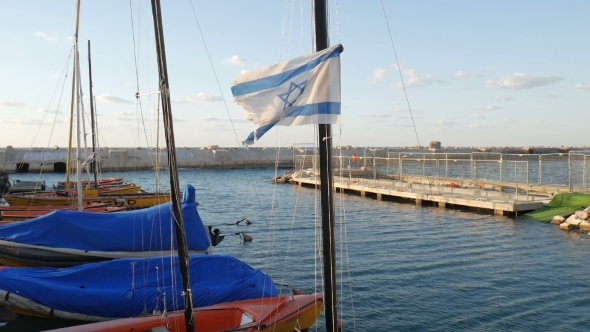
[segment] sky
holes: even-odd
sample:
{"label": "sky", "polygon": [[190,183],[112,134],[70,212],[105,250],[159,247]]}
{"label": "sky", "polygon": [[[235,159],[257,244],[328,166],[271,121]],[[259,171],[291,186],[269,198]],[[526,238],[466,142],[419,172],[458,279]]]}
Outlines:
{"label": "sky", "polygon": [[[444,147],[533,146],[590,146],[590,41],[589,34],[590,0],[506,0],[470,1],[464,0],[368,1],[330,1],[330,44],[342,43],[342,122],[333,126],[334,146],[381,147],[426,146],[431,141],[440,141]],[[310,1],[249,0],[202,1],[196,0],[163,0],[162,11],[176,147],[238,146],[257,126],[245,120],[244,112],[233,102],[230,85],[242,72],[270,65],[312,52]],[[0,147],[68,147],[72,81],[72,52],[76,13],[76,0],[23,0],[4,3],[0,31]],[[157,104],[157,67],[150,2],[146,0],[82,0],[79,28],[79,52],[84,108],[89,112],[88,39],[91,43],[93,91],[96,100],[100,147],[152,147],[165,145]],[[315,126],[273,128],[254,145],[260,147],[309,145],[316,141]]]}

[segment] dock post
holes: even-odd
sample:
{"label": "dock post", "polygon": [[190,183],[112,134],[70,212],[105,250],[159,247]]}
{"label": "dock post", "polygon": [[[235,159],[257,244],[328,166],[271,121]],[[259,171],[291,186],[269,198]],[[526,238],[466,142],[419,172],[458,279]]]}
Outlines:
{"label": "dock post", "polygon": [[377,193],[376,195],[376,199],[379,201],[383,200],[382,199],[382,194],[381,193]]}
{"label": "dock post", "polygon": [[446,208],[446,203],[444,202],[439,202],[438,205],[439,208],[444,209]]}
{"label": "dock post", "polygon": [[360,192],[360,196],[363,197],[365,197],[366,193],[366,192],[361,190]]}
{"label": "dock post", "polygon": [[505,213],[503,213],[504,211],[499,209],[495,209],[494,212],[495,215],[502,215]]}
{"label": "dock post", "polygon": [[416,206],[421,206],[422,204],[422,199],[416,199]]}

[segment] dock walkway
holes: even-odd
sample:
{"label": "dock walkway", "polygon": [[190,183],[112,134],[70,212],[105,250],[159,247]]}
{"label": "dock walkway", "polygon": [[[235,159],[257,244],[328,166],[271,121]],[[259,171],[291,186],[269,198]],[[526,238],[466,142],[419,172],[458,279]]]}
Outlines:
{"label": "dock walkway", "polygon": [[[487,184],[483,181],[478,181],[478,186],[463,188],[448,187],[448,184],[435,185],[426,178],[412,177],[411,181],[407,178],[401,180],[393,178],[385,180],[381,179],[376,180],[360,178],[350,176],[346,177],[336,176],[334,180],[334,187],[336,192],[341,192],[355,194],[365,197],[371,197],[381,200],[393,200],[397,199],[412,200],[418,205],[430,203],[441,208],[453,206],[475,208],[489,210],[498,215],[511,214],[539,209],[550,201],[552,195],[540,192],[533,195],[529,193],[524,194],[520,192],[508,193],[495,190],[493,183]],[[293,176],[292,182],[301,186],[316,187],[321,183],[318,176],[305,176],[300,173]],[[454,179],[455,184],[458,179]]]}

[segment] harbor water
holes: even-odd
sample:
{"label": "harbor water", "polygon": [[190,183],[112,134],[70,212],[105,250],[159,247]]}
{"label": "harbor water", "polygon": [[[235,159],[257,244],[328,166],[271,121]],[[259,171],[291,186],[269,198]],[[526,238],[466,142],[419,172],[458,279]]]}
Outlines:
{"label": "harbor water", "polygon": [[[339,312],[345,331],[590,331],[590,235],[561,231],[557,226],[535,222],[522,217],[514,218],[470,210],[463,211],[374,200],[351,195],[335,194]],[[307,292],[321,291],[321,264],[317,254],[318,249],[319,191],[286,184],[272,184],[270,180],[276,176],[274,169],[241,169],[237,170],[181,169],[179,173],[181,186],[191,183],[196,187],[200,213],[205,224],[219,228],[226,237],[215,249],[215,253],[234,256],[271,275],[276,283],[287,285],[282,288],[283,294],[294,288]],[[66,322],[19,318],[0,327],[0,331],[34,331],[54,327]],[[154,191],[154,173],[149,171],[106,173],[104,177],[121,176],[149,191]],[[11,180],[45,180],[48,186],[64,178],[64,174],[29,174],[11,174]],[[241,231],[252,236],[253,242],[242,243]],[[314,328],[322,331],[324,327],[322,316]],[[167,175],[162,171],[163,190],[167,188]],[[238,222],[246,217],[253,223]]]}

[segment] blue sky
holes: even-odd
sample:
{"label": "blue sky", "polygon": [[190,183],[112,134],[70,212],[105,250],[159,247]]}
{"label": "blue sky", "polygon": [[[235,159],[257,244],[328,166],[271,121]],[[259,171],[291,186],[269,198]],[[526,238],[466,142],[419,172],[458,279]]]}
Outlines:
{"label": "blue sky", "polygon": [[[590,0],[547,1],[537,0],[503,1],[383,1],[385,14],[380,1],[331,1],[330,42],[343,44],[342,63],[342,124],[334,126],[335,145],[372,146],[412,146],[438,140],[445,146],[589,146],[588,127],[590,120],[590,47],[587,22],[590,15]],[[309,1],[252,0],[248,1],[185,1],[163,1],[162,7],[177,147],[195,147],[209,145],[238,146],[255,127],[232,100],[230,85],[241,72],[293,58],[311,51]],[[75,1],[24,1],[4,6],[0,29],[1,50],[0,55],[0,146],[31,147],[67,146],[70,106],[71,64],[67,66],[68,77],[64,79],[64,70],[69,60],[75,23]],[[134,93],[146,94],[156,91],[157,69],[149,0],[82,0],[79,38],[83,91],[88,109],[87,40],[92,41],[93,92],[96,97],[101,147],[151,147],[157,144],[156,95],[143,96],[139,105]],[[313,126],[272,129],[254,146],[286,146],[316,141]],[[391,40],[394,44],[416,128],[412,124]]]}

